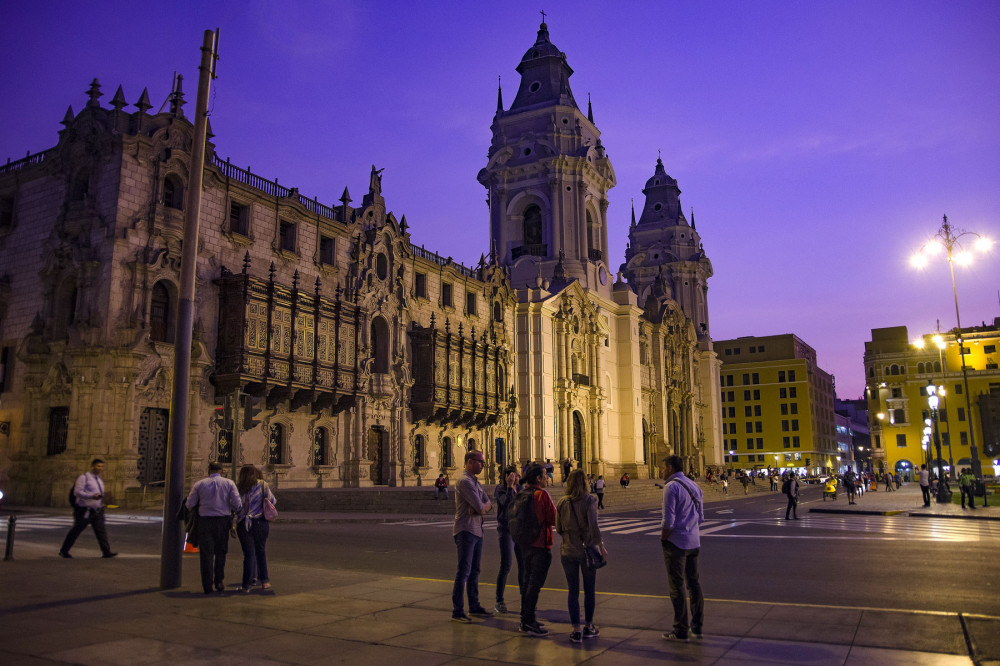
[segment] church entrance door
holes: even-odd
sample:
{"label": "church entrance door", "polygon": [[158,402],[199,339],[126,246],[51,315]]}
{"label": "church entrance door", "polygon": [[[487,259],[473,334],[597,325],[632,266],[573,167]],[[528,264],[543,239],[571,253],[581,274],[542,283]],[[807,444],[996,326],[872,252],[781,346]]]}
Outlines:
{"label": "church entrance door", "polygon": [[572,458],[578,462],[578,465],[582,465],[583,459],[583,426],[582,419],[579,411],[573,411],[573,439]]}
{"label": "church entrance door", "polygon": [[373,461],[372,470],[372,482],[376,485],[391,485],[391,457],[388,444],[388,433],[382,426],[374,426],[369,429],[368,442],[369,457]]}
{"label": "church entrance door", "polygon": [[169,410],[154,408],[144,408],[140,416],[138,447],[138,480],[142,485],[161,484],[165,479],[166,454],[169,419]]}

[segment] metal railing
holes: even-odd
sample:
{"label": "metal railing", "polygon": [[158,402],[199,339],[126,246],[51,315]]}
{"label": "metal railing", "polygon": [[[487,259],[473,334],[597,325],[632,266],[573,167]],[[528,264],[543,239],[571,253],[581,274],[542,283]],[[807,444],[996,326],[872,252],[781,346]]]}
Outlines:
{"label": "metal railing", "polygon": [[42,163],[51,154],[52,148],[35,154],[30,154],[25,157],[15,161],[11,161],[9,157],[6,163],[0,166],[0,175],[13,172],[30,166]]}

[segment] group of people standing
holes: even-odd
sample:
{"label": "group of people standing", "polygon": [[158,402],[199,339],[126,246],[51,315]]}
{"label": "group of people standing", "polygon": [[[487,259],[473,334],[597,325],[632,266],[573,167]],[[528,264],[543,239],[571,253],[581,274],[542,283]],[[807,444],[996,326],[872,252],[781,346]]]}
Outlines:
{"label": "group of people standing", "polygon": [[[469,451],[465,457],[465,471],[455,486],[456,508],[453,533],[458,555],[458,566],[452,593],[452,621],[471,624],[470,615],[485,617],[508,613],[505,594],[508,577],[515,561],[521,602],[518,630],[530,636],[546,636],[549,632],[537,616],[538,599],[551,565],[555,531],[561,538],[559,557],[568,586],[567,609],[572,630],[569,639],[572,644],[601,635],[594,622],[597,570],[606,563],[607,553],[597,520],[598,500],[584,472],[578,469],[568,472],[563,496],[555,504],[546,489],[551,481],[543,464],[530,463],[520,472],[513,466],[505,468],[491,500],[477,478],[486,464],[482,451]],[[683,474],[681,458],[674,456],[664,463],[665,478],[662,529],[662,543],[675,613],[674,630],[663,635],[666,640],[688,640],[688,635],[702,636],[703,600],[698,575],[699,525],[704,519],[700,488]],[[496,582],[496,599],[492,612],[480,603],[478,587],[485,515],[496,508],[500,565]],[[584,599],[582,615],[579,601],[581,582]],[[689,592],[691,613],[689,618],[685,591]]]}

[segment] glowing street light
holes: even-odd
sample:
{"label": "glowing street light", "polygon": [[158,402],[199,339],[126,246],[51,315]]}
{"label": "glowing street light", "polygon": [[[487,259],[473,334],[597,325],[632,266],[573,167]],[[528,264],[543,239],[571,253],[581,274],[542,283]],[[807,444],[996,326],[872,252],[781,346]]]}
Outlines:
{"label": "glowing street light", "polygon": [[[981,464],[975,440],[971,403],[963,342],[954,266],[956,261],[962,266],[968,265],[972,262],[973,254],[962,245],[962,238],[974,237],[973,247],[977,252],[986,253],[992,248],[993,241],[977,233],[952,228],[945,214],[941,227],[932,239],[925,243],[919,251],[911,257],[910,264],[915,268],[921,269],[927,266],[930,258],[946,252],[951,277],[956,314],[956,338],[958,342],[967,408],[970,440],[970,454],[973,474],[978,478],[982,478]],[[940,449],[937,457],[940,462]]]}
{"label": "glowing street light", "polygon": [[935,446],[937,461],[936,460],[938,484],[937,499],[938,503],[950,503],[950,494],[946,487],[943,472],[943,466],[940,436],[938,425],[938,412],[940,397],[943,393],[943,387],[929,383],[926,388],[927,398],[931,413],[933,440]]}

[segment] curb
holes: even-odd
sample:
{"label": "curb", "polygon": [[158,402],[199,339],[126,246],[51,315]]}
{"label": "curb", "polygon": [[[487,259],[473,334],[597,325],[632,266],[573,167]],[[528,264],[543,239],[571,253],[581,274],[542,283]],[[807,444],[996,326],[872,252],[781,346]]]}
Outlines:
{"label": "curb", "polygon": [[962,515],[940,514],[917,512],[911,512],[909,515],[913,517],[925,517],[944,518],[964,520],[985,520],[1000,521],[1000,516],[982,515]]}
{"label": "curb", "polygon": [[889,516],[902,515],[906,513],[904,510],[887,510],[883,511],[869,510],[830,509],[816,508],[810,508],[809,513],[816,513],[860,515],[880,515]]}

